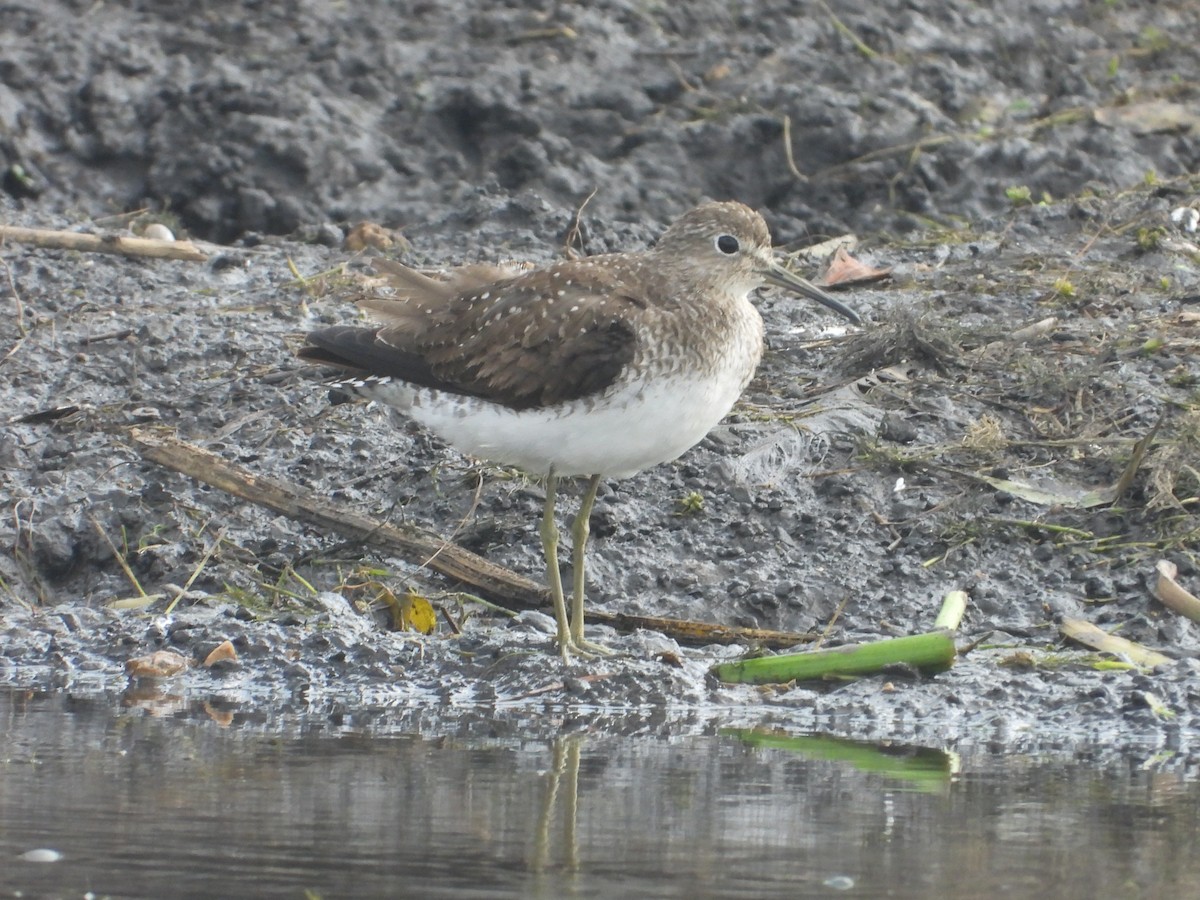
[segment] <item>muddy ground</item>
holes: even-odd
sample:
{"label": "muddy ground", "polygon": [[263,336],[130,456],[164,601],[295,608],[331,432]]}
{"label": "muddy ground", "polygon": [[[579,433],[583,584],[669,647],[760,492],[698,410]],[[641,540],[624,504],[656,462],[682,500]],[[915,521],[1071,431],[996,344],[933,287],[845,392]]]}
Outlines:
{"label": "muddy ground", "polygon": [[[0,434],[0,685],[125,695],[129,702],[364,717],[431,732],[552,733],[564,727],[673,733],[750,722],[955,745],[1169,748],[1194,758],[1200,634],[1151,598],[1155,561],[1172,559],[1184,584],[1200,589],[1200,263],[1188,211],[1200,203],[1200,8],[1193,3],[858,3],[647,6],[622,0],[582,6],[406,3],[112,3],[12,0],[0,36],[0,152],[3,222],[28,227],[118,231],[164,221],[179,235],[222,244],[203,264],[40,248],[10,241],[1,247],[0,385],[6,422]],[[622,656],[563,667],[552,653],[546,615],[526,610],[515,621],[457,595],[464,587],[405,560],[263,509],[141,458],[128,427],[161,428],[243,467],[382,520],[420,525],[523,574],[541,579],[536,520],[543,495],[535,481],[465,459],[373,406],[334,403],[292,357],[306,329],[356,317],[340,291],[367,266],[342,240],[362,220],[383,226],[393,243],[382,251],[415,265],[558,256],[586,198],[575,246],[589,253],[645,247],[675,215],[704,198],[735,198],[761,209],[785,249],[852,232],[864,262],[895,268],[889,280],[840,295],[871,322],[850,333],[811,305],[770,292],[760,298],[770,344],[758,376],[734,414],[680,461],[604,487],[593,521],[591,605],[597,609],[826,634],[830,643],[924,630],[949,589],[971,593],[960,643],[974,646],[948,674],[763,690],[715,685],[706,670],[746,646],[679,647],[659,634],[591,629]],[[422,592],[464,629],[427,637],[390,631],[351,608],[365,582]],[[1089,620],[1173,657],[1155,672],[1106,667],[1058,633],[1069,617]],[[229,638],[240,662],[191,671],[146,694],[123,674],[128,658],[164,648],[198,659]],[[176,608],[112,610],[111,602],[189,585]],[[1157,424],[1131,484],[1106,495]]]}

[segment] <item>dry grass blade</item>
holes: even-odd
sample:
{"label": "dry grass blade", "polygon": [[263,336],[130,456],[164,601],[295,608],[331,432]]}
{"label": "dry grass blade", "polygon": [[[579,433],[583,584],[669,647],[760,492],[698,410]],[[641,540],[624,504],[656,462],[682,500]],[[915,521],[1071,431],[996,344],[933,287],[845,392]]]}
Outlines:
{"label": "dry grass blade", "polygon": [[221,545],[226,529],[222,527],[216,535],[211,545],[181,590],[166,608],[165,613],[170,614],[178,603],[187,592]]}
{"label": "dry grass blade", "polygon": [[1064,636],[1097,650],[1107,652],[1142,667],[1151,668],[1171,663],[1171,658],[1132,641],[1109,634],[1093,624],[1084,620],[1065,618],[1059,627]]}
{"label": "dry grass blade", "polygon": [[18,334],[23,339],[27,334],[26,328],[24,322],[24,306],[20,294],[17,289],[9,266],[2,260],[0,260],[0,266],[3,266],[7,282],[15,304],[15,322]]}
{"label": "dry grass blade", "polygon": [[144,598],[147,594],[129,565],[124,553],[118,549],[99,522],[94,516],[89,515],[88,517],[97,533],[109,547],[114,557],[130,582],[139,595]]}
{"label": "dry grass blade", "polygon": [[852,43],[857,51],[867,59],[875,59],[880,55],[865,43],[838,17],[824,0],[818,0],[821,6],[837,31],[847,37]]}
{"label": "dry grass blade", "polygon": [[1173,611],[1194,621],[1200,622],[1200,600],[1180,585],[1177,580],[1178,572],[1177,567],[1168,560],[1160,560],[1156,565],[1158,578],[1153,590],[1154,596],[1162,603]]}

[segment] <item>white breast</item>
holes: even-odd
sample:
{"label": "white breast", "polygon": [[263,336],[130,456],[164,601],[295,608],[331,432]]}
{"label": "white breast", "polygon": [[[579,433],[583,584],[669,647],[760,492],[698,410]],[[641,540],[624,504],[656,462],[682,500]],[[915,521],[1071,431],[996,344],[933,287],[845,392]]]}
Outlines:
{"label": "white breast", "polygon": [[720,335],[706,335],[703,344],[657,355],[654,347],[644,347],[632,369],[602,395],[545,408],[515,411],[497,404],[386,379],[371,380],[358,393],[400,409],[460,451],[479,458],[516,467],[538,476],[552,471],[561,476],[603,475],[618,478],[676,458],[695,445],[728,413],[754,374],[762,350],[762,321],[747,299],[738,297],[737,312]]}

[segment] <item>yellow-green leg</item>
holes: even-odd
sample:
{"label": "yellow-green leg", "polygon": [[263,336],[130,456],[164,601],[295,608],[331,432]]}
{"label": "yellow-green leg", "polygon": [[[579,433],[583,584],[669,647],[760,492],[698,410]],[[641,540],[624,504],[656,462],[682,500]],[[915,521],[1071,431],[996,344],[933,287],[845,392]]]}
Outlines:
{"label": "yellow-green leg", "polygon": [[552,471],[546,476],[546,496],[540,532],[547,569],[547,579],[552,597],[557,625],[557,642],[565,662],[569,657],[571,638],[561,577],[559,569],[557,550],[559,534],[555,519],[555,504],[558,479]]}
{"label": "yellow-green leg", "polygon": [[572,529],[573,549],[573,589],[572,616],[568,618],[558,558],[559,533],[555,517],[555,508],[559,478],[551,471],[546,478],[546,496],[540,532],[547,569],[547,581],[553,599],[557,630],[556,639],[563,661],[569,661],[572,652],[587,657],[612,653],[610,649],[585,640],[583,636],[583,603],[586,579],[585,556],[590,514],[598,491],[600,476],[593,476],[590,480]]}
{"label": "yellow-green leg", "polygon": [[590,531],[590,516],[597,494],[601,476],[593,475],[590,479],[572,527],[573,581],[573,594],[570,627],[571,641],[577,651],[588,654],[612,654],[612,649],[584,640],[584,605],[586,574],[586,546]]}

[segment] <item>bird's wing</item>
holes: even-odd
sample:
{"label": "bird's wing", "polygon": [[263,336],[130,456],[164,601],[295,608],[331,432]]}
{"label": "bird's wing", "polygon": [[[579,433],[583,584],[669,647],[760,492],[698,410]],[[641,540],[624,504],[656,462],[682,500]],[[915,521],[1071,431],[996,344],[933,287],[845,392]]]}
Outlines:
{"label": "bird's wing", "polygon": [[331,328],[311,334],[303,357],[363,373],[395,377],[416,384],[488,400],[518,409],[545,407],[599,393],[611,385],[636,353],[636,334],[629,320],[630,311],[646,306],[635,289],[591,266],[562,263],[548,270],[513,275],[510,270],[476,267],[459,271],[448,281],[439,281],[393,264],[387,268],[394,294],[365,298],[360,304],[384,323],[379,329]]}

